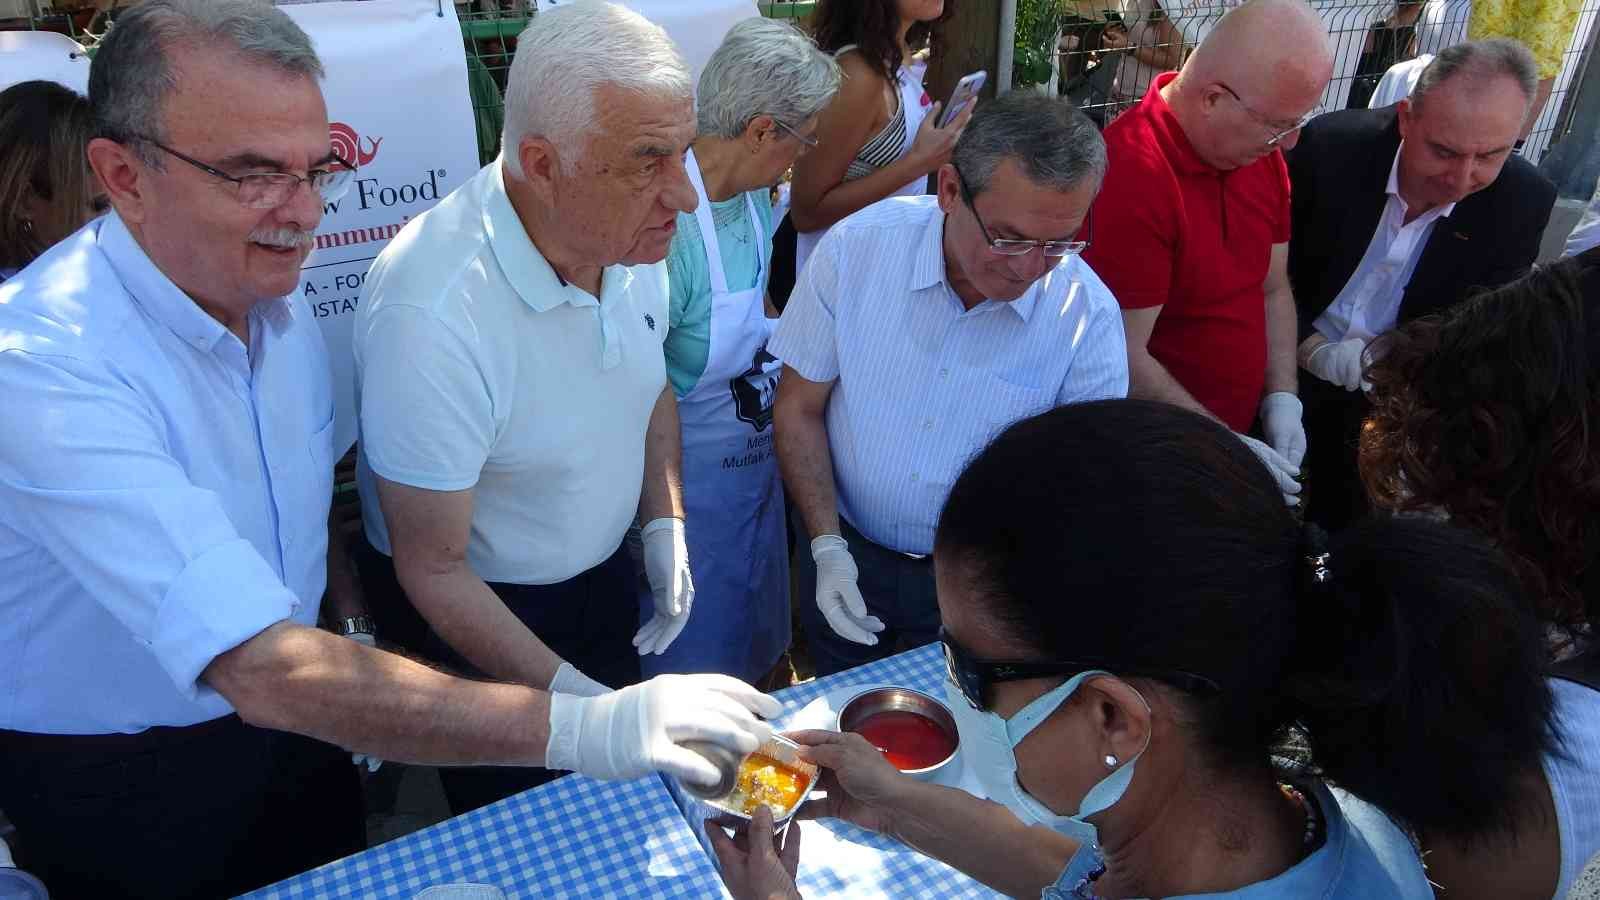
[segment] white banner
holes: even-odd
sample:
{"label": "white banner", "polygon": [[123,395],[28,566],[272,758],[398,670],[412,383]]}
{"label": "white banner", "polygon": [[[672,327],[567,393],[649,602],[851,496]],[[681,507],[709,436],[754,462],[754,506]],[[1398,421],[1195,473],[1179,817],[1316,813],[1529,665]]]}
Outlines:
{"label": "white banner", "polygon": [[311,36],[327,73],[323,84],[334,150],[359,168],[356,180],[343,200],[328,204],[317,234],[317,246],[304,267],[303,293],[323,331],[332,362],[335,393],[335,450],[341,455],[356,439],[351,328],[369,264],[403,226],[470,178],[479,168],[472,104],[468,91],[465,51],[453,4],[427,0],[364,0],[287,6],[282,8]]}
{"label": "white banner", "polygon": [[0,31],[0,90],[27,80],[53,80],[86,96],[90,61],[83,47],[65,35],[42,31]]}
{"label": "white banner", "polygon": [[[695,84],[713,52],[719,47],[728,30],[740,20],[761,15],[753,0],[617,0],[663,28],[676,45],[690,67]],[[566,4],[572,0],[541,0],[541,7],[549,8]]]}

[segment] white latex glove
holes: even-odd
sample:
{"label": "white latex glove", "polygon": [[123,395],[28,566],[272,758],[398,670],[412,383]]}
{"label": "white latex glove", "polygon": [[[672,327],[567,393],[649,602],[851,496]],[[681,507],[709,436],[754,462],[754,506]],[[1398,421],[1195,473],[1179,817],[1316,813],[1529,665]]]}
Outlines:
{"label": "white latex glove", "polygon": [[1259,410],[1263,431],[1268,444],[1293,467],[1292,475],[1297,475],[1307,449],[1307,440],[1303,424],[1303,406],[1299,398],[1291,392],[1272,392],[1263,398]]}
{"label": "white latex glove", "polygon": [[845,540],[838,535],[824,534],[811,541],[811,551],[817,570],[815,602],[832,629],[841,637],[860,644],[873,645],[877,643],[876,634],[886,627],[877,617],[869,615],[857,583],[859,572]]}
{"label": "white latex glove", "polygon": [[646,576],[651,588],[655,613],[636,634],[632,642],[640,655],[662,654],[683,630],[690,614],[695,594],[687,553],[684,523],[681,519],[665,517],[652,520],[641,531]]}
{"label": "white latex glove", "polygon": [[[353,763],[358,766],[366,766],[368,773],[375,773],[381,766],[383,762],[382,758],[360,753],[351,753]],[[358,643],[371,648],[375,648],[376,644],[374,635],[359,632],[355,632],[344,636]]]}
{"label": "white latex glove", "polygon": [[704,757],[680,745],[684,741],[707,741],[746,756],[772,735],[771,727],[756,716],[775,717],[783,710],[779,702],[738,679],[719,674],[665,675],[596,697],[578,697],[561,693],[551,693],[546,768],[570,770],[602,780],[626,780],[661,771],[698,786],[711,787],[720,780],[718,769]]}
{"label": "white latex glove", "polygon": [[1349,338],[1336,342],[1325,342],[1317,346],[1307,357],[1305,367],[1310,372],[1323,380],[1351,391],[1371,388],[1362,377],[1368,341],[1361,338]]}
{"label": "white latex glove", "polygon": [[598,696],[609,693],[612,689],[590,678],[568,662],[563,661],[549,686],[549,692],[583,697]]}
{"label": "white latex glove", "polygon": [[1298,467],[1293,465],[1273,448],[1255,438],[1235,432],[1235,435],[1251,450],[1255,453],[1275,479],[1284,496],[1286,504],[1291,507],[1299,505],[1300,501],[1296,495],[1300,492],[1301,486],[1295,479],[1299,472]]}

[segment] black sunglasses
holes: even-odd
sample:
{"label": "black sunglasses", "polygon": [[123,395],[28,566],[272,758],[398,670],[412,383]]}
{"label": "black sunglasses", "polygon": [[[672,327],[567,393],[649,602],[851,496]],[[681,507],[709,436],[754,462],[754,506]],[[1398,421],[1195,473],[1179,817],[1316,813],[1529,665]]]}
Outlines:
{"label": "black sunglasses", "polygon": [[992,685],[1004,682],[1056,676],[1071,676],[1094,670],[1154,679],[1170,684],[1189,693],[1205,695],[1221,693],[1220,685],[1207,677],[1182,671],[1138,668],[1133,668],[1107,660],[1088,658],[1076,661],[1016,661],[986,660],[975,657],[953,640],[942,626],[939,634],[949,674],[971,706],[979,710],[988,708]]}

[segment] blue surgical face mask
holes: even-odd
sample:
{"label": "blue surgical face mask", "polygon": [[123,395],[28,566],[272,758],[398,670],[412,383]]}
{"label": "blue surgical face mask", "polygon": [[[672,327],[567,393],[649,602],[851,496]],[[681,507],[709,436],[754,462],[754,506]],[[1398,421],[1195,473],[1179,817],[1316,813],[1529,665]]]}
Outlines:
{"label": "blue surgical face mask", "polygon": [[1111,807],[1122,798],[1133,778],[1136,763],[1144,749],[1118,766],[1088,790],[1075,815],[1061,816],[1028,793],[1018,781],[1015,747],[1058,708],[1089,678],[1110,673],[1096,670],[1080,673],[1034,700],[1008,720],[990,711],[973,708],[957,685],[946,677],[947,701],[957,725],[963,760],[980,782],[988,798],[1004,805],[1025,823],[1045,826],[1090,847],[1098,845],[1096,828],[1085,819]]}

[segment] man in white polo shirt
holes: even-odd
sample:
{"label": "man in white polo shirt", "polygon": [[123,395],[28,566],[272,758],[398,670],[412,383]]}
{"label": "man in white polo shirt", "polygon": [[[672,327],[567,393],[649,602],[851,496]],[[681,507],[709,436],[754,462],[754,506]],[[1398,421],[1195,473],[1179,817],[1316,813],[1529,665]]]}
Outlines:
{"label": "man in white polo shirt", "polygon": [[[1089,209],[1106,170],[1105,145],[1091,122],[1064,99],[1014,94],[980,105],[939,175],[937,196],[884,200],[835,225],[808,262],[769,348],[786,363],[775,405],[776,447],[786,486],[810,537],[812,564],[798,567],[801,596],[811,587],[816,603],[802,603],[802,617],[818,674],[833,672],[933,640],[940,624],[929,555],[940,508],[965,463],[1009,424],[1060,404],[1126,396],[1128,371],[1121,315],[1111,294],[1078,255],[1087,245]],[[1071,460],[1041,460],[1039,465],[1071,465]]]}
{"label": "man in white polo shirt", "polygon": [[[666,254],[678,213],[696,205],[682,160],[695,131],[688,71],[663,31],[619,5],[584,2],[541,14],[523,35],[510,76],[502,157],[405,229],[373,264],[353,339],[361,430],[358,472],[368,547],[362,573],[381,633],[452,669],[566,692],[595,693],[640,680],[638,654],[664,650],[682,629],[693,603],[678,485],[681,446],[675,400],[666,379],[662,343],[667,330]],[[443,773],[452,807],[458,814],[554,777],[530,770],[458,769]],[[622,542],[636,515],[643,523],[645,569],[655,597],[656,615],[639,628],[635,570]]]}

